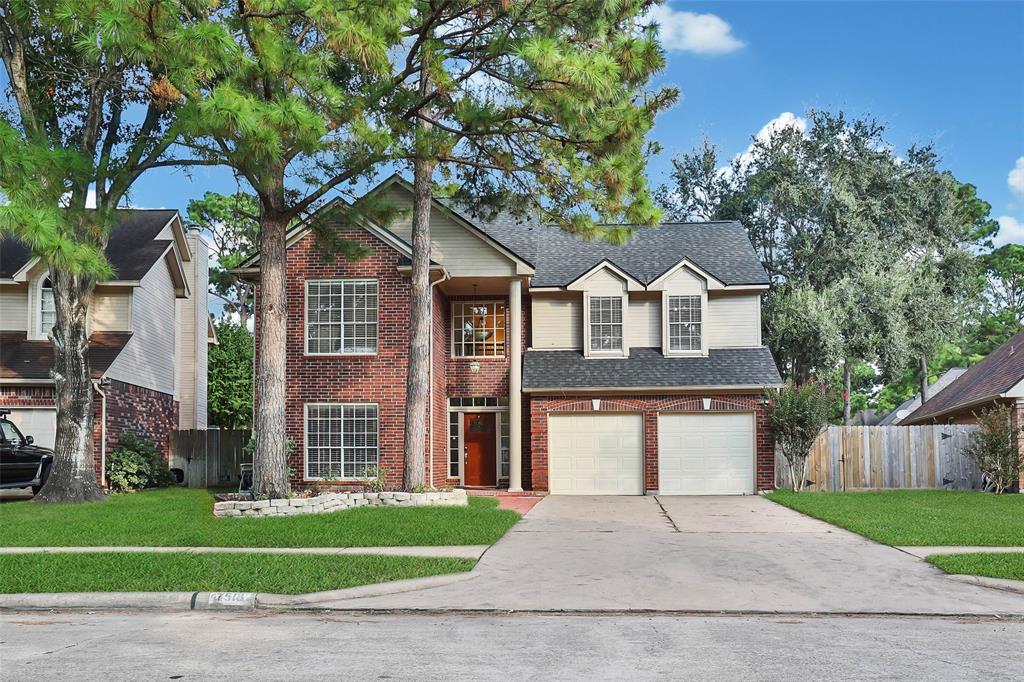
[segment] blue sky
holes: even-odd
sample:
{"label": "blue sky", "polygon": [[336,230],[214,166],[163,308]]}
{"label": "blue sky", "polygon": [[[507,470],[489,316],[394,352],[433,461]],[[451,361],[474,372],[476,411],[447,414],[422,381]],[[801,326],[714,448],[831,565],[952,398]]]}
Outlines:
{"label": "blue sky", "polygon": [[[746,148],[752,136],[772,120],[788,114],[800,117],[808,108],[841,109],[853,114],[872,115],[888,124],[888,139],[900,150],[915,142],[934,141],[947,166],[960,180],[974,183],[1004,227],[1000,242],[1024,240],[1024,2],[719,2],[685,3],[674,0],[657,11],[668,53],[668,67],[661,80],[678,85],[684,94],[679,104],[660,118],[654,134],[665,150],[648,168],[654,185],[665,181],[671,155],[690,149],[707,134],[728,159]],[[236,187],[232,176],[224,171],[197,169],[190,179],[180,172],[164,171],[146,176],[132,194],[133,205],[184,209],[188,201],[208,190],[231,192]]]}

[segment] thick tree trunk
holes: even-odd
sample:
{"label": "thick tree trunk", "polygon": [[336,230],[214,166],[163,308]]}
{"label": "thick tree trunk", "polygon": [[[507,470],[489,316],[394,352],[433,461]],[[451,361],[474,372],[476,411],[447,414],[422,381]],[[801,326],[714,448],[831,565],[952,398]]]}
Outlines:
{"label": "thick tree trunk", "polygon": [[425,483],[425,450],[429,387],[431,299],[429,272],[431,242],[430,223],[434,161],[427,159],[417,159],[414,164],[414,196],[412,226],[412,263],[410,305],[410,326],[404,442],[405,463],[404,468],[404,487],[410,490]]}
{"label": "thick tree trunk", "polygon": [[256,445],[253,463],[253,491],[260,496],[278,498],[287,496],[289,491],[285,410],[286,338],[287,327],[286,266],[285,239],[287,220],[278,214],[265,210],[261,222],[260,245],[260,294],[259,298],[260,330],[255,386],[258,401],[255,418]]}
{"label": "thick tree trunk", "polygon": [[920,383],[920,392],[922,404],[929,399],[929,372],[928,368],[927,357],[922,354],[919,358],[919,369],[921,374]]}
{"label": "thick tree trunk", "polygon": [[852,386],[850,360],[846,358],[843,365],[843,379],[844,383],[843,400],[843,413],[844,425],[851,425],[852,421],[851,414],[851,399],[852,395],[851,384]]}
{"label": "thick tree trunk", "polygon": [[57,409],[57,425],[53,466],[47,482],[34,500],[41,503],[77,503],[101,500],[105,497],[97,479],[94,458],[93,429],[93,391],[88,354],[87,311],[93,293],[94,283],[71,274],[52,270],[50,276],[56,312],[56,322],[50,335],[54,350],[54,362],[50,373],[54,380]]}

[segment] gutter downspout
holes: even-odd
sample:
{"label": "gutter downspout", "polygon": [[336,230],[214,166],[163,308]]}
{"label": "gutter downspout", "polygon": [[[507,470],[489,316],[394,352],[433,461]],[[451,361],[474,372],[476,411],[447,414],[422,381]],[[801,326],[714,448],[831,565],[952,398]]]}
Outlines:
{"label": "gutter downspout", "polygon": [[103,384],[104,378],[99,380],[93,380],[93,384],[94,390],[101,396],[101,487],[107,488],[106,471],[106,458],[107,436],[106,425],[107,403],[107,396],[103,388]]}
{"label": "gutter downspout", "polygon": [[429,327],[430,331],[429,350],[430,362],[428,368],[429,394],[428,401],[428,442],[427,451],[429,462],[429,487],[434,488],[434,457],[433,452],[434,374],[434,315],[433,311],[434,297],[434,288],[451,278],[446,270],[442,270],[442,278],[430,284],[431,296],[431,311]]}

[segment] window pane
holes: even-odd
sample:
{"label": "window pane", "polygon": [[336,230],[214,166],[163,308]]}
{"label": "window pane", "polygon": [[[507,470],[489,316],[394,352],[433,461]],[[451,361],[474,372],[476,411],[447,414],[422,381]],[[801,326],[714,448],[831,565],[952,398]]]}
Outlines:
{"label": "window pane", "polygon": [[589,314],[590,318],[590,344],[591,350],[602,351],[612,351],[621,350],[623,346],[622,325],[622,297],[591,297]]}
{"label": "window pane", "polygon": [[378,468],[378,436],[377,407],[373,405],[345,405],[344,410],[344,419],[346,427],[344,434],[344,476],[349,477],[364,477],[371,473],[369,470]]}
{"label": "window pane", "polygon": [[326,354],[357,353],[375,353],[377,349],[377,325],[378,283],[372,281],[310,281],[307,285],[307,352]]}
{"label": "window pane", "polygon": [[40,290],[40,334],[48,334],[56,322],[56,315],[53,291],[49,280],[47,279],[42,284]]}
{"label": "window pane", "polygon": [[504,303],[486,302],[455,302],[452,308],[452,353],[454,357],[499,357],[505,355],[506,319],[506,307]]}
{"label": "window pane", "polygon": [[701,350],[702,316],[702,302],[700,296],[670,296],[669,301],[668,319],[669,327],[669,345],[671,351],[682,351]]}

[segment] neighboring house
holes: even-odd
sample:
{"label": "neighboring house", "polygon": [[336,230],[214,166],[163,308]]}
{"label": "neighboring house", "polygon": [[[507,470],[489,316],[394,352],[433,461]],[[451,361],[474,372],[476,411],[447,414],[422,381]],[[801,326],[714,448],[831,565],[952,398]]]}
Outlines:
{"label": "neighboring house", "polygon": [[[1011,425],[1018,430],[1024,426],[1024,330],[994,350],[984,359],[964,372],[940,393],[926,402],[902,421],[902,425],[915,425],[937,423],[976,423],[979,412],[1000,404],[1011,407]],[[1017,444],[1024,459],[1024,437],[1018,437]],[[1021,469],[1020,488],[1024,492],[1024,468]]]}
{"label": "neighboring house", "polygon": [[[743,494],[773,487],[774,446],[765,416],[763,389],[781,384],[777,368],[761,337],[760,298],[770,283],[741,225],[734,222],[672,224],[641,230],[624,246],[579,239],[552,227],[502,216],[484,222],[440,200],[432,209],[432,356],[426,478],[436,486],[494,487],[574,494]],[[410,219],[407,213],[386,229],[367,220],[340,233],[373,248],[372,256],[358,262],[322,258],[306,224],[290,230],[287,242],[288,314],[286,413],[287,434],[294,444],[290,462],[295,486],[328,480],[341,487],[379,469],[392,487],[402,482],[409,307]],[[397,205],[411,208],[411,186],[396,175],[371,191]],[[259,255],[238,270],[259,281]]]}
{"label": "neighboring house", "polygon": [[[917,394],[902,403],[878,422],[878,426],[898,425],[921,405],[921,395]],[[967,368],[950,368],[938,378],[928,389],[930,400],[936,397],[952,382],[967,371]]]}
{"label": "neighboring house", "polygon": [[[151,438],[166,455],[171,430],[206,428],[207,347],[215,338],[207,310],[208,246],[198,235],[187,233],[176,210],[120,210],[105,252],[115,272],[114,278],[97,286],[87,322],[90,335],[89,353],[94,389],[95,417],[94,442],[98,472],[125,430]],[[6,239],[0,242],[0,406],[12,409],[11,420],[40,444],[52,448],[57,424],[53,382],[49,375],[54,353],[47,334],[56,317],[46,267],[17,241]]]}

